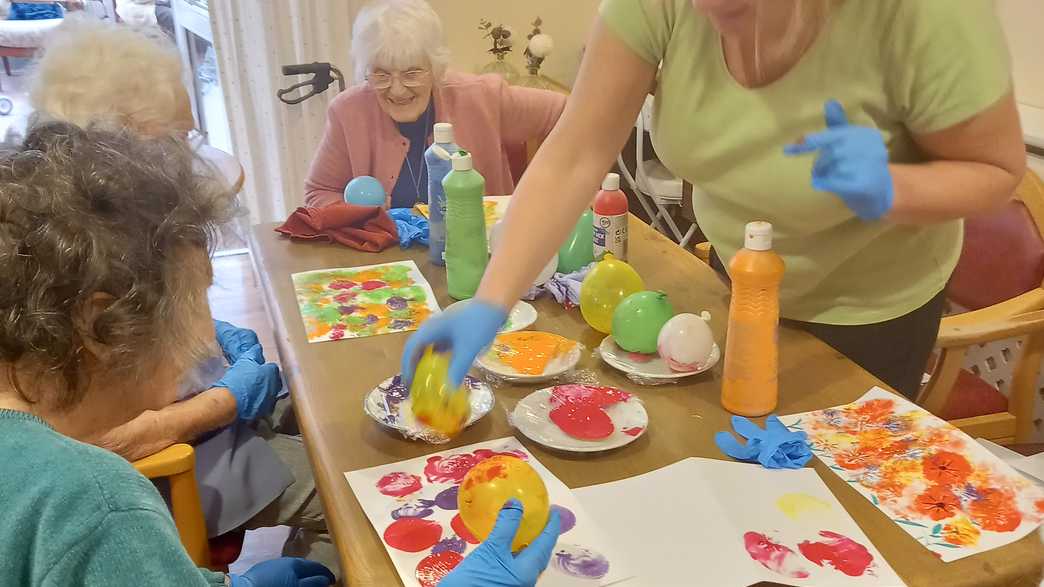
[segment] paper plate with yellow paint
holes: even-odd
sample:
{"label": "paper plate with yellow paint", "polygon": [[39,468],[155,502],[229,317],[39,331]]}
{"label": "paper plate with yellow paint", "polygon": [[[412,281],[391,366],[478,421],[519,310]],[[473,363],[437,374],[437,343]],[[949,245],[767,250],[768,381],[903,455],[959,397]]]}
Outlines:
{"label": "paper plate with yellow paint", "polygon": [[578,342],[553,333],[537,331],[522,331],[499,334],[487,353],[478,359],[477,364],[483,370],[510,381],[527,382],[545,381],[561,375],[573,369],[578,363],[582,354],[582,345]]}

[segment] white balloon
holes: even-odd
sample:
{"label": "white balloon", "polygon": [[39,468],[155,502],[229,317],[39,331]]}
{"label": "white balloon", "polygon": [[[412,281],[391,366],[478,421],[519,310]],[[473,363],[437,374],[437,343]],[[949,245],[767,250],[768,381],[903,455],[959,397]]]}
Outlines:
{"label": "white balloon", "polygon": [[685,313],[673,317],[663,326],[658,337],[658,353],[673,371],[680,372],[699,371],[710,357],[714,343],[713,335],[709,326],[710,314],[704,311],[701,316]]}
{"label": "white balloon", "polygon": [[[556,251],[534,282],[533,286],[539,286],[543,285],[552,278],[557,269],[558,261],[558,255]],[[502,219],[493,225],[489,235],[489,243],[491,253],[495,251],[499,243],[503,230],[504,221]]]}

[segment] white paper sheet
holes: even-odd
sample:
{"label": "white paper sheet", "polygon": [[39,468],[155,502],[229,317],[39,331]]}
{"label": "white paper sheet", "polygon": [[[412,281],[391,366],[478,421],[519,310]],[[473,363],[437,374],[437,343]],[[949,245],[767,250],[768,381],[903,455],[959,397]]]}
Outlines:
{"label": "white paper sheet", "polygon": [[979,438],[975,440],[990,452],[1028,477],[1033,481],[1039,484],[1044,484],[1044,452],[1030,457],[1023,456],[1023,455],[986,439]]}
{"label": "white paper sheet", "polygon": [[[433,547],[414,554],[390,547],[383,539],[384,531],[395,521],[391,513],[406,506],[432,510],[419,518],[436,522],[442,527],[442,546],[436,545],[438,551],[451,546],[457,537],[453,529],[452,520],[456,514],[456,500],[437,500],[439,494],[454,487],[463,477],[468,467],[463,465],[478,451],[521,454],[543,479],[553,506],[558,506],[575,516],[575,526],[563,532],[557,544],[549,567],[537,584],[541,587],[580,587],[607,586],[633,576],[620,550],[614,549],[609,537],[586,511],[582,509],[572,492],[514,438],[504,438],[450,450],[441,451],[419,458],[357,471],[344,473],[346,478],[371,523],[382,539],[404,585],[412,587],[422,585],[417,576],[417,568],[432,553]],[[399,486],[407,488],[396,493],[409,492],[401,497],[392,497],[378,490],[378,484],[390,474],[405,473]],[[608,572],[596,579],[578,577],[568,571],[599,569],[608,563]],[[456,542],[456,547],[466,555],[475,547]],[[419,483],[421,488],[411,491]]]}
{"label": "white paper sheet", "polygon": [[[822,585],[899,586],[904,584],[823,483],[814,470],[768,470],[759,466],[707,459],[691,458],[635,478],[573,490],[582,505],[606,529],[620,548],[626,551],[637,577],[624,582],[625,587],[711,585],[718,587],[744,586],[763,581],[797,585]],[[816,559],[824,544],[839,541],[819,532],[837,533],[866,548],[864,556],[873,558],[862,574],[852,577],[824,562],[821,567],[802,555],[802,548]],[[783,550],[770,548],[759,538],[751,535],[751,546],[758,557],[781,561],[781,565],[769,564],[793,576],[768,569],[748,554],[746,533],[757,533],[792,551],[790,555],[777,554],[776,560],[764,555]],[[865,551],[843,540],[841,544],[853,548],[847,558],[857,560],[851,553]]]}

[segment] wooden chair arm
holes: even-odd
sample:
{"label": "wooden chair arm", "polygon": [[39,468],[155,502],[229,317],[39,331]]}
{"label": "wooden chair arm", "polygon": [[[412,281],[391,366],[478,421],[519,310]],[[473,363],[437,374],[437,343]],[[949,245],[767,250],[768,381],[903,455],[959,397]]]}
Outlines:
{"label": "wooden chair arm", "polygon": [[1014,316],[963,324],[948,324],[944,322],[940,329],[936,346],[943,349],[954,348],[961,348],[993,341],[1017,337],[1032,333],[1044,331],[1044,311],[1035,311]]}
{"label": "wooden chair arm", "polygon": [[194,470],[194,450],[189,444],[175,444],[154,454],[136,461],[133,464],[137,471],[146,477],[151,479],[169,477]]}
{"label": "wooden chair arm", "polygon": [[712,244],[708,241],[706,242],[698,243],[693,246],[693,251],[696,257],[709,264],[711,256],[712,248]]}
{"label": "wooden chair arm", "polygon": [[995,321],[1039,310],[1044,310],[1044,289],[1037,288],[1009,300],[981,309],[945,317],[942,322],[942,327],[962,325],[976,325]]}

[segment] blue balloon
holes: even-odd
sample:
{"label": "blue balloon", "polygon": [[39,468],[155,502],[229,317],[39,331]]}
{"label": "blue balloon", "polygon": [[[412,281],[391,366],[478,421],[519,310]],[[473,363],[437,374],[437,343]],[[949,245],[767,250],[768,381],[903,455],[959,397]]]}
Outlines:
{"label": "blue balloon", "polygon": [[344,198],[347,203],[363,206],[384,206],[386,199],[386,195],[383,187],[379,181],[373,177],[369,176],[360,176],[353,179],[346,185],[344,193]]}

